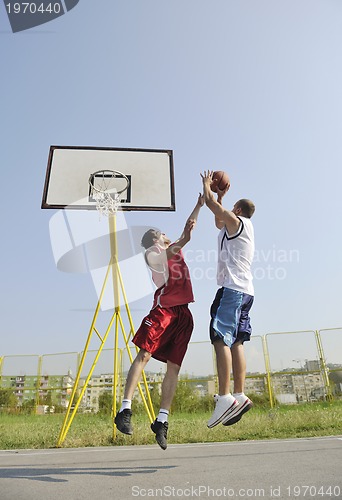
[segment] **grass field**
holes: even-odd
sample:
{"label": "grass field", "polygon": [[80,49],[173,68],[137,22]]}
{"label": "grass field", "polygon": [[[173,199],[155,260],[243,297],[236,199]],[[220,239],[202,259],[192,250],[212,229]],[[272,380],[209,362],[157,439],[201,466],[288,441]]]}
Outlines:
{"label": "grass field", "polygon": [[[262,439],[308,437],[338,435],[342,434],[342,401],[330,403],[315,403],[303,405],[287,406],[282,406],[273,410],[255,407],[242,418],[237,424],[227,427],[219,425],[212,429],[207,429],[206,422],[212,413],[175,413],[170,416],[168,443],[215,442],[245,440],[257,440]],[[113,432],[111,417],[88,414],[77,414],[74,419],[62,447],[77,447],[134,445],[155,444],[154,435],[150,429],[149,422],[145,414],[133,415],[134,436],[125,436],[118,432],[114,443],[112,438]],[[0,414],[0,449],[26,449],[51,448],[56,447],[60,430],[64,419],[64,415],[12,415]]]}

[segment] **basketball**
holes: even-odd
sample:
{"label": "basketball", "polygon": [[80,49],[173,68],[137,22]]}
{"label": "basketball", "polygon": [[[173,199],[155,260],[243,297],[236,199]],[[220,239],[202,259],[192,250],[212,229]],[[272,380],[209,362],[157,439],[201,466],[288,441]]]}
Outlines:
{"label": "basketball", "polygon": [[223,171],[215,171],[213,174],[213,179],[211,183],[210,187],[213,192],[217,192],[217,188],[220,190],[225,190],[228,185],[228,190],[230,186],[230,181],[229,177],[227,173]]}

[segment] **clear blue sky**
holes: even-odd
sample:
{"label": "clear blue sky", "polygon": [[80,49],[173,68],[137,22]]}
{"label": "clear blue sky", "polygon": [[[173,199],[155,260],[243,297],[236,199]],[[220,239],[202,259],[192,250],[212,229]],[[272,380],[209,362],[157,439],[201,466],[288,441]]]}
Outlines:
{"label": "clear blue sky", "polygon": [[[342,323],[340,301],[341,267],[342,75],[342,3],[334,0],[257,0],[201,0],[145,1],[82,0],[67,14],[43,26],[15,34],[11,32],[4,5],[0,3],[1,105],[1,145],[0,152],[3,214],[1,224],[1,355],[80,351],[83,347],[97,299],[90,275],[64,273],[57,270],[52,253],[49,234],[49,221],[54,212],[40,209],[48,152],[50,144],[169,149],[174,151],[177,211],[173,213],[127,213],[127,225],[152,225],[161,227],[173,239],[180,235],[186,217],[191,210],[201,187],[200,172],[205,169],[226,170],[231,178],[231,188],[224,202],[229,209],[241,196],[253,199],[256,205],[254,220],[257,253],[254,267],[256,300],[251,314],[255,335],[276,332],[340,327]],[[217,286],[213,274],[204,274],[216,264],[207,257],[205,262],[190,261],[196,301],[192,308],[196,324],[193,341],[207,340],[208,311]],[[211,214],[204,207],[188,250],[208,256],[216,246],[216,232]],[[132,313],[137,326],[153,300],[151,296],[132,304]],[[335,352],[342,352],[340,339]]]}

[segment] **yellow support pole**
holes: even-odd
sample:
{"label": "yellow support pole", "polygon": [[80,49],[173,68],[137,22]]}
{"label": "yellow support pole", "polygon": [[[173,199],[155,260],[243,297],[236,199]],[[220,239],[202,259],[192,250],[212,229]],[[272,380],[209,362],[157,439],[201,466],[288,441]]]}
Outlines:
{"label": "yellow support pole", "polygon": [[[118,258],[117,232],[116,219],[116,213],[108,217],[111,252],[112,274],[114,299],[115,323],[114,348],[114,362],[113,385],[113,399],[112,401],[113,417],[115,417],[117,410],[117,395],[118,373],[118,346],[119,328],[120,306],[120,296],[118,272],[119,271]],[[113,441],[116,436],[116,426],[113,424]]]}
{"label": "yellow support pole", "polygon": [[0,387],[2,383],[2,374],[3,366],[4,356],[0,356]]}
{"label": "yellow support pole", "polygon": [[127,298],[123,282],[121,271],[119,267],[118,268],[118,276],[123,296],[125,306],[128,319],[130,327],[130,332],[127,339],[126,346],[131,336],[134,332],[135,331],[133,321],[129,307]]}
{"label": "yellow support pole", "polygon": [[118,263],[118,250],[116,232],[116,215],[114,214],[108,218],[109,223],[111,254],[112,274],[113,284],[114,300],[114,304],[115,312],[118,313],[120,312],[120,292],[119,287],[118,268],[119,270]]}
{"label": "yellow support pole", "polygon": [[316,329],[315,334],[316,342],[319,355],[320,364],[320,368],[324,383],[326,392],[326,397],[328,401],[332,401],[334,399],[333,398],[329,376],[329,372],[328,368],[326,364],[324,352],[322,343],[319,331],[317,330]]}
{"label": "yellow support pole", "polygon": [[[42,356],[38,356],[38,360],[37,379],[36,389],[35,402],[35,406],[37,407],[39,404],[39,394],[41,377],[42,365]],[[36,407],[35,410],[36,412]]]}
{"label": "yellow support pole", "polygon": [[264,356],[266,372],[266,378],[268,391],[270,400],[270,404],[271,408],[273,408],[275,403],[273,389],[272,385],[271,372],[270,361],[267,342],[266,335],[262,336],[262,343]]}

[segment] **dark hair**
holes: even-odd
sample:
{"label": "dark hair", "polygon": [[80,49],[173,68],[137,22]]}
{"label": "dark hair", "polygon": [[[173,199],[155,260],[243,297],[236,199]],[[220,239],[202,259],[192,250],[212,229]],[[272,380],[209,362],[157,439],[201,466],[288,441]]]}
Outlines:
{"label": "dark hair", "polygon": [[141,245],[146,249],[150,248],[154,243],[154,239],[158,239],[160,235],[160,231],[156,229],[152,229],[152,228],[147,231],[146,231],[141,240]]}
{"label": "dark hair", "polygon": [[251,218],[255,211],[255,206],[253,202],[251,200],[247,199],[241,199],[236,203],[236,207],[241,209],[242,215],[243,216],[247,218]]}

